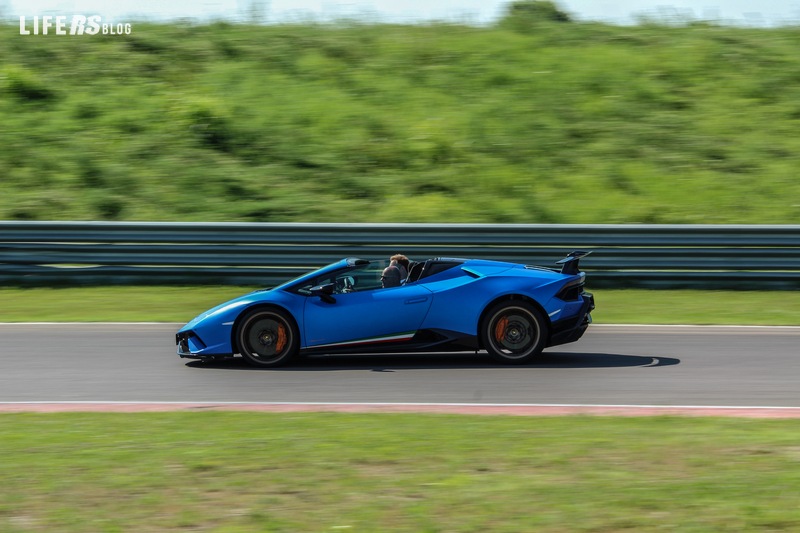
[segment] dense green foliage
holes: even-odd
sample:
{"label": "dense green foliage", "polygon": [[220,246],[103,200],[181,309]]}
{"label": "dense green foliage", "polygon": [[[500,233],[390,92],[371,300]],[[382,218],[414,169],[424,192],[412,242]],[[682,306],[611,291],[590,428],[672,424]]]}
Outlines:
{"label": "dense green foliage", "polygon": [[88,532],[176,531],[241,533],[248,532],[318,532],[331,531],[551,533],[572,532],[795,532],[800,530],[798,421],[660,417],[626,419],[599,417],[495,417],[404,414],[259,413],[187,412],[136,414],[0,414],[0,530],[7,532]]}
{"label": "dense green foliage", "polygon": [[699,23],[626,27],[574,22],[548,2],[518,2],[493,28],[451,24],[407,25],[355,23],[258,26],[219,23],[204,25],[135,23],[131,36],[21,36],[16,26],[0,26],[0,219],[269,221],[663,223],[800,223],[800,53],[799,28],[732,28]]}

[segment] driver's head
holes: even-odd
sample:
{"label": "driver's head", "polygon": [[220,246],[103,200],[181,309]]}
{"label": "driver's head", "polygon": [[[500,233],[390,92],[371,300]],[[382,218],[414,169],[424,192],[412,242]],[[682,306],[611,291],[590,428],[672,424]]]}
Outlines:
{"label": "driver's head", "polygon": [[397,287],[401,285],[401,275],[400,271],[397,267],[395,261],[391,261],[393,262],[388,267],[384,269],[381,276],[381,280],[383,288]]}

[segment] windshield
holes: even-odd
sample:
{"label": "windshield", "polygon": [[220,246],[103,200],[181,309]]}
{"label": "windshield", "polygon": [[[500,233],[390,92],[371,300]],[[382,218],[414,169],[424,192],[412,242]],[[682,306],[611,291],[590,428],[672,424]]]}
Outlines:
{"label": "windshield", "polygon": [[347,260],[342,260],[330,264],[310,272],[303,274],[277,286],[276,289],[293,290],[292,286],[302,282],[302,280],[315,278],[326,272],[332,272],[340,268],[343,268],[348,265]]}
{"label": "windshield", "polygon": [[372,290],[382,288],[381,277],[382,271],[389,264],[389,260],[379,260],[347,267],[321,273],[303,280],[291,288],[292,291],[306,296],[311,295],[311,287],[334,283],[334,293],[338,294],[342,293]]}

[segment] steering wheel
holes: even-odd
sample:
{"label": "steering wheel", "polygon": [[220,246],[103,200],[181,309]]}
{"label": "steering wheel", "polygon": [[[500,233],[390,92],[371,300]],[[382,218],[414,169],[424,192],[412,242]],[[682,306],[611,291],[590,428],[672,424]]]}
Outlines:
{"label": "steering wheel", "polygon": [[354,292],[355,281],[352,276],[345,276],[336,280],[336,293],[347,293]]}

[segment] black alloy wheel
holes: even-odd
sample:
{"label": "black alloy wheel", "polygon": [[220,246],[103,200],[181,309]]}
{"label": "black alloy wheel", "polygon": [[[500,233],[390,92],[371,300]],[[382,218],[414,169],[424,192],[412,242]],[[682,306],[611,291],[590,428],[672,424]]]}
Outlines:
{"label": "black alloy wheel", "polygon": [[274,309],[260,309],[249,312],[240,322],[237,331],[238,348],[243,357],[252,365],[262,367],[280,366],[297,354],[299,346],[299,336],[296,324],[290,316],[282,311]]}
{"label": "black alloy wheel", "polygon": [[540,312],[533,306],[523,301],[506,301],[495,305],[490,309],[482,323],[480,331],[481,342],[491,357],[500,362],[508,364],[525,364],[540,354],[544,347],[547,337],[547,325]]}

